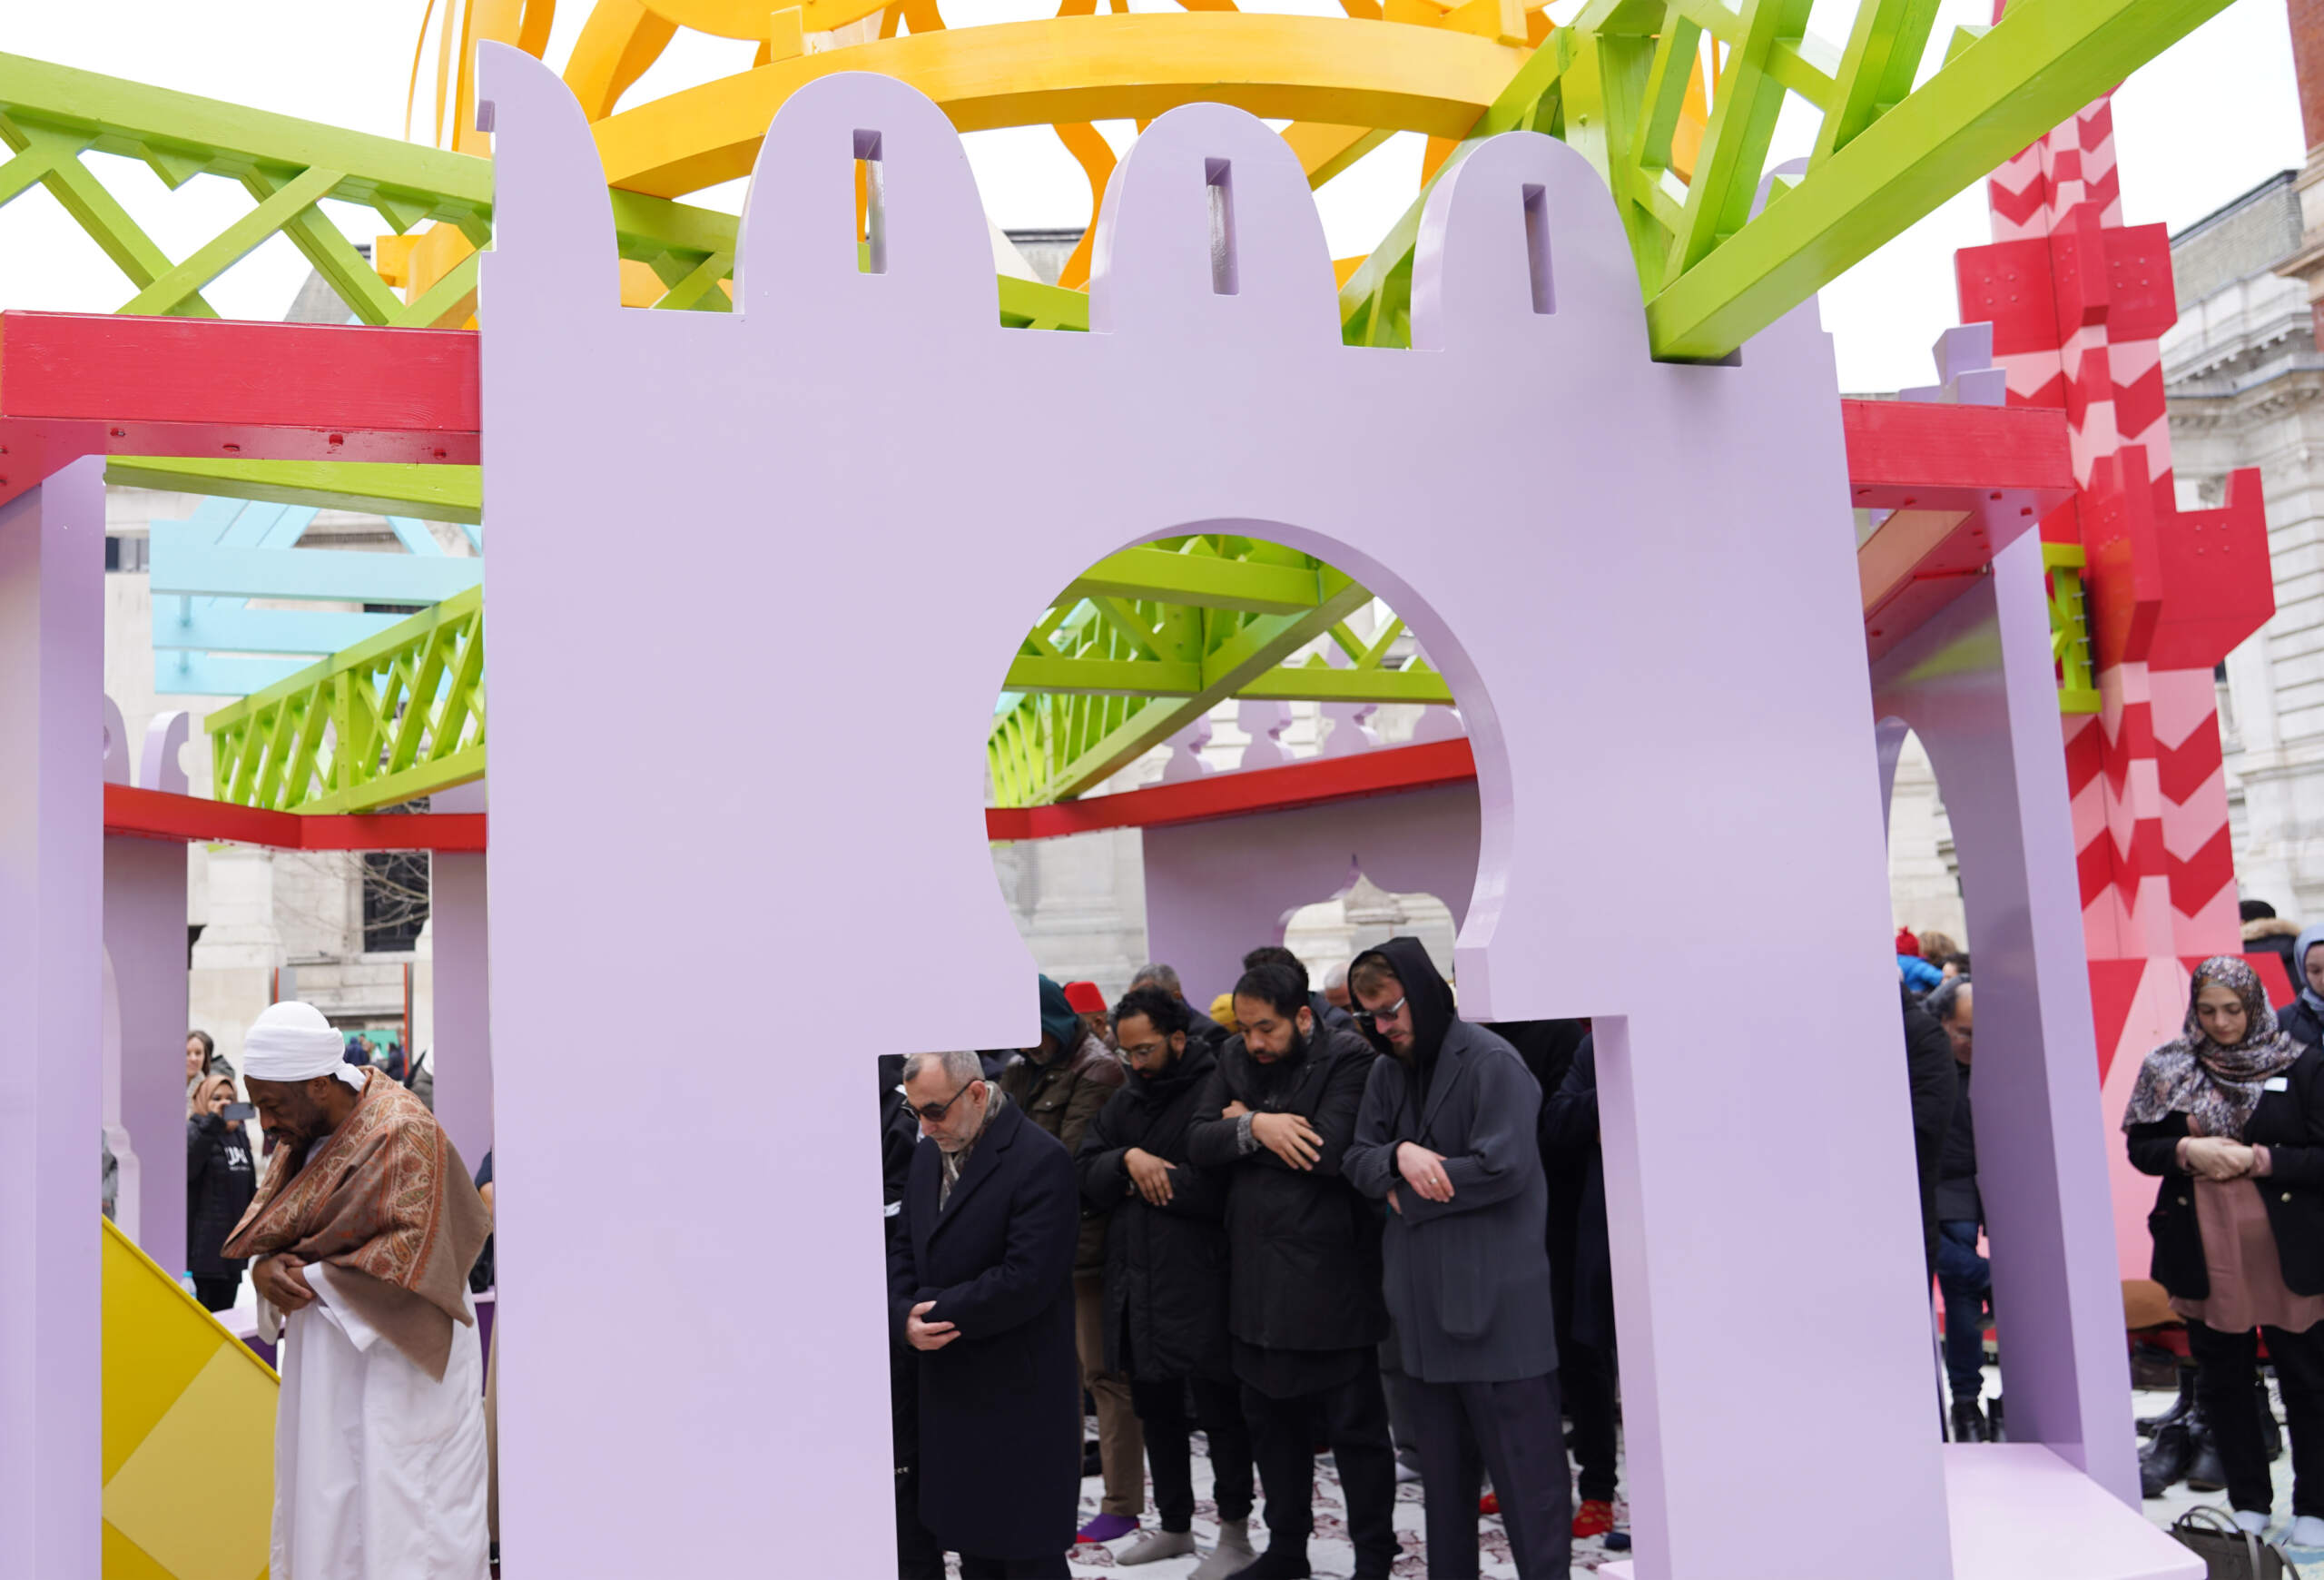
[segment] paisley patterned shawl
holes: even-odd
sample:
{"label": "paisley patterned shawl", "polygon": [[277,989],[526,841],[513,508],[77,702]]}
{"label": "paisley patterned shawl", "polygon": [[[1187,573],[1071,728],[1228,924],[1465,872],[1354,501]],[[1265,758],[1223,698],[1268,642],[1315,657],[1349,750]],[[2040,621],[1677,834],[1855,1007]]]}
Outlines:
{"label": "paisley patterned shawl", "polygon": [[336,1287],[362,1317],[422,1369],[440,1381],[449,1352],[453,1322],[473,1323],[466,1299],[467,1276],[489,1231],[488,1214],[449,1138],[420,1101],[382,1071],[372,1071],[350,1116],[301,1167],[300,1146],[278,1147],[251,1203],[225,1245],[229,1258],[260,1258],[285,1251],[304,1263],[329,1263]]}
{"label": "paisley patterned shawl", "polygon": [[[2155,1122],[2174,1111],[2188,1115],[2190,1133],[2240,1140],[2259,1102],[2265,1081],[2289,1069],[2302,1051],[2280,1027],[2255,971],[2238,956],[2217,956],[2204,962],[2193,973],[2182,1035],[2154,1049],[2143,1062],[2122,1122],[2124,1128]],[[2213,1042],[2202,1028],[2195,1004],[2203,988],[2216,983],[2236,992],[2247,1014],[2243,1038],[2230,1048]]]}

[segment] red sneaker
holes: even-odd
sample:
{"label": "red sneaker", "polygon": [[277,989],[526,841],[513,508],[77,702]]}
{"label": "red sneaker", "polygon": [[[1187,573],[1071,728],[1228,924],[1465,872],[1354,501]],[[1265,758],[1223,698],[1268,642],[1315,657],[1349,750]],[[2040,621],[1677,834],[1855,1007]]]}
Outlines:
{"label": "red sneaker", "polygon": [[1581,1502],[1572,1522],[1571,1534],[1576,1540],[1600,1537],[1612,1530],[1615,1524],[1614,1510],[1610,1501],[1586,1500]]}
{"label": "red sneaker", "polygon": [[1487,1491],[1481,1497],[1479,1510],[1481,1516],[1497,1516],[1501,1512],[1496,1492]]}

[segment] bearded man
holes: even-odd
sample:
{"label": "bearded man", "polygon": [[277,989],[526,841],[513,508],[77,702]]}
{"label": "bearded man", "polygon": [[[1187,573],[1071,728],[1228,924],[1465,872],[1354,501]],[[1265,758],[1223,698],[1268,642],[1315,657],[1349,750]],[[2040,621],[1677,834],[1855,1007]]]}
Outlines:
{"label": "bearded man", "polygon": [[257,1194],[225,1246],[227,1257],[251,1258],[263,1334],[281,1332],[275,1497],[270,1572],[275,1580],[487,1580],[488,1559],[482,1355],[466,1279],[489,1231],[489,1214],[450,1141],[419,1100],[381,1071],[346,1065],[341,1037],[312,1005],[292,1002],[271,1005],[252,1025],[243,1044],[247,1088],[274,1152]]}

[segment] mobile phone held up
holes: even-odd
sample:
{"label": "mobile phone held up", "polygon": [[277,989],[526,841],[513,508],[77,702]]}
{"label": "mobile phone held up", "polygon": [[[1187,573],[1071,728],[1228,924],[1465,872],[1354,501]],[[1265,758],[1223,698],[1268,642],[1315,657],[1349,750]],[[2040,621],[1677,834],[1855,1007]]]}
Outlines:
{"label": "mobile phone held up", "polygon": [[222,1111],[222,1119],[231,1123],[247,1122],[256,1116],[255,1106],[246,1102],[236,1102],[228,1104]]}

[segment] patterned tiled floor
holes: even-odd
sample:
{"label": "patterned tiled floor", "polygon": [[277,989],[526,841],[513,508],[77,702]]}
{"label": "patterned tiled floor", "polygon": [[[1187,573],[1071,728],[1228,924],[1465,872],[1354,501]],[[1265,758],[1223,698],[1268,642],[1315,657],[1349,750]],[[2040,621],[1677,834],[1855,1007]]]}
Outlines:
{"label": "patterned tiled floor", "polygon": [[[1108,1546],[1083,1545],[1074,1550],[1069,1565],[1074,1575],[1139,1576],[1147,1580],[1180,1580],[1192,1572],[1218,1533],[1215,1508],[1208,1497],[1199,1496],[1193,1524],[1199,1554],[1125,1569],[1115,1563],[1112,1548],[1127,1547],[1134,1538],[1126,1538]],[[1354,1553],[1345,1536],[1344,1503],[1334,1463],[1327,1455],[1316,1460],[1315,1532],[1308,1549],[1315,1575],[1338,1580],[1354,1573]],[[1422,1544],[1423,1502],[1419,1484],[1399,1486],[1394,1520],[1403,1549],[1392,1572],[1398,1580],[1423,1580],[1427,1572]],[[1486,1516],[1480,1526],[1482,1572],[1486,1580],[1513,1580],[1516,1574],[1501,1519]],[[1617,1554],[1609,1554],[1601,1538],[1575,1544],[1574,1570],[1590,1572]],[[1194,1483],[1198,1495],[1208,1491],[1210,1476],[1203,1439],[1195,1438]],[[1102,1488],[1097,1478],[1084,1482],[1080,1511],[1085,1520],[1096,1515]],[[1265,1548],[1264,1501],[1251,1521],[1254,1547]],[[1627,1506],[1617,1504],[1618,1517],[1627,1526]],[[1153,1523],[1149,1492],[1148,1526]]]}

